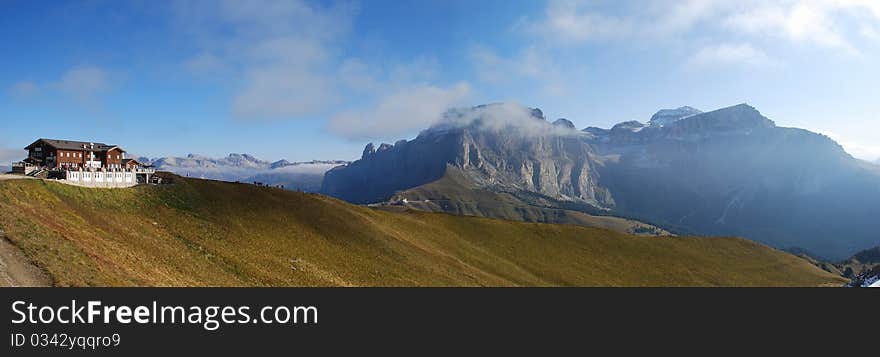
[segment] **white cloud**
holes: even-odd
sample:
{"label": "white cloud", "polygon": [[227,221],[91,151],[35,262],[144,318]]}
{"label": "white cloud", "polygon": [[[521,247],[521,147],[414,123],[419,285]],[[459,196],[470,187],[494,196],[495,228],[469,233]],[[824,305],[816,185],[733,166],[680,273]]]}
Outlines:
{"label": "white cloud", "polygon": [[12,95],[14,97],[22,99],[24,98],[28,98],[36,94],[39,90],[39,86],[37,83],[30,81],[21,81],[16,83],[10,88],[10,92]]}
{"label": "white cloud", "polygon": [[707,46],[702,48],[693,54],[688,60],[688,64],[692,67],[709,67],[719,65],[735,65],[740,64],[754,67],[769,66],[774,65],[774,62],[763,52],[755,48],[751,44],[745,43],[724,43]]}
{"label": "white cloud", "polygon": [[359,58],[347,57],[344,52],[357,9],[348,4],[327,7],[304,1],[247,1],[226,0],[221,2],[179,2],[177,12],[181,28],[188,29],[192,39],[200,44],[199,54],[183,63],[186,69],[195,70],[220,68],[234,79],[231,110],[237,119],[295,119],[329,117],[325,127],[331,133],[348,139],[387,138],[421,128],[437,119],[446,109],[457,104],[470,93],[470,86],[465,82],[447,87],[430,84],[440,67],[435,58],[417,57],[408,61],[387,60],[381,63],[371,63]]}
{"label": "white cloud", "polygon": [[861,26],[859,31],[862,36],[867,39],[874,41],[880,41],[880,31],[876,27],[869,25],[865,24]]}
{"label": "white cloud", "polygon": [[525,25],[527,30],[540,35],[553,41],[570,44],[596,40],[604,40],[625,37],[633,31],[635,26],[631,19],[618,17],[593,10],[587,2],[581,1],[565,0],[563,1],[551,1],[546,8],[544,18],[538,22],[529,23]]}
{"label": "white cloud", "polygon": [[573,69],[564,76],[560,65],[554,61],[553,55],[535,46],[528,46],[512,57],[503,57],[486,47],[474,47],[470,52],[470,57],[476,73],[480,80],[490,84],[503,86],[515,82],[527,81],[527,85],[539,89],[546,94],[553,95],[564,95],[569,91],[568,84],[573,82],[572,77],[578,73]]}
{"label": "white cloud", "polygon": [[50,84],[51,87],[56,88],[79,100],[88,100],[94,98],[94,96],[111,88],[113,84],[110,72],[101,68],[93,66],[86,66],[71,69],[64,73],[59,80]]}
{"label": "white cloud", "polygon": [[569,135],[581,135],[580,131],[567,127],[555,125],[542,118],[537,118],[532,109],[515,102],[507,102],[484,105],[470,108],[457,108],[447,111],[441,120],[435,123],[439,127],[463,127],[475,125],[485,130],[506,132],[529,136],[552,135],[556,136]]}
{"label": "white cloud", "polygon": [[184,68],[197,73],[207,71],[225,71],[235,82],[231,110],[238,119],[293,119],[325,114],[339,99],[338,87],[341,83],[337,75],[341,60],[334,52],[350,29],[355,8],[347,4],[326,7],[302,1],[246,1],[224,0],[225,1],[177,2],[175,11],[181,27],[186,30],[199,47],[199,53],[183,62]]}
{"label": "white cloud", "polygon": [[312,72],[305,68],[290,65],[286,63],[280,63],[276,65],[250,70],[246,76],[246,84],[235,97],[233,101],[233,111],[236,117],[247,119],[281,119],[296,118],[324,111],[339,99],[331,79]]}
{"label": "white cloud", "polygon": [[737,32],[742,32],[756,36],[773,37],[779,37],[793,42],[812,44],[822,47],[837,48],[853,53],[857,52],[856,48],[850,42],[848,33],[841,23],[846,14],[842,10],[854,5],[831,1],[797,1],[799,2],[779,3],[769,2],[754,6],[748,10],[731,14],[724,20],[724,24]]}
{"label": "white cloud", "polygon": [[847,135],[842,135],[835,131],[823,130],[817,130],[816,132],[826,135],[840,144],[848,153],[857,158],[869,161],[875,161],[880,160],[880,138],[872,138],[870,133],[863,132],[859,134],[855,134],[851,133]]}
{"label": "white cloud", "polygon": [[297,38],[282,38],[263,41],[251,49],[250,55],[258,64],[249,67],[244,74],[244,85],[235,96],[233,100],[233,111],[238,118],[280,119],[300,117],[325,111],[332,104],[339,100],[336,79],[322,64],[330,57],[321,43]]}
{"label": "white cloud", "polygon": [[370,66],[366,63],[358,59],[347,59],[340,66],[337,73],[342,83],[347,87],[358,92],[368,92],[377,90],[381,85],[377,78],[380,74],[378,70]]}
{"label": "white cloud", "polygon": [[38,94],[46,89],[60,92],[80,102],[88,102],[93,100],[99,95],[112,89],[122,78],[118,73],[96,66],[82,66],[71,68],[61,74],[57,80],[49,81],[40,83],[32,81],[22,81],[15,83],[10,89],[11,96],[21,99],[28,98]]}
{"label": "white cloud", "polygon": [[198,74],[212,74],[220,72],[227,69],[227,65],[223,59],[216,55],[211,53],[201,53],[183,62],[184,67],[193,73]]}
{"label": "white cloud", "polygon": [[428,85],[404,88],[383,98],[372,109],[361,111],[352,110],[339,113],[330,119],[328,123],[328,131],[350,139],[381,138],[392,138],[416,130],[422,129],[438,121],[449,108],[462,104],[470,93],[470,86],[466,83],[460,83],[446,88]]}
{"label": "white cloud", "polygon": [[526,48],[513,58],[503,58],[488,48],[482,47],[478,47],[471,51],[471,56],[481,80],[493,83],[500,83],[522,78],[539,78],[548,76],[551,70],[552,66],[547,56],[544,56],[533,46]]}
{"label": "white cloud", "polygon": [[711,42],[729,41],[731,37],[761,41],[780,40],[790,43],[840,50],[853,54],[859,54],[860,39],[874,34],[871,30],[880,23],[880,2],[873,0],[693,0],[670,3],[664,0],[650,0],[617,4],[613,9],[596,1],[552,0],[538,19],[526,19],[523,27],[546,43],[573,45],[605,41],[650,42],[661,40],[690,38],[694,37],[707,39]]}

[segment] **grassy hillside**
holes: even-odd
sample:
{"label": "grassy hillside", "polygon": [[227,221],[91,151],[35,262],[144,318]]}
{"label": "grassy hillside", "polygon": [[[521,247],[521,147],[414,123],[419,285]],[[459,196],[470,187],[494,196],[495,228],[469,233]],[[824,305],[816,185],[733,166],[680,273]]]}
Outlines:
{"label": "grassy hillside", "polygon": [[803,259],[742,239],[719,239],[638,237],[596,228],[516,222],[413,211],[394,213],[349,204],[324,196],[212,181],[178,179],[174,185],[137,187],[130,189],[89,189],[38,180],[0,181],[0,229],[60,286],[483,286],[730,286],[798,286],[841,285],[844,280],[818,269]]}
{"label": "grassy hillside", "polygon": [[436,181],[397,193],[390,201],[399,202],[405,198],[407,207],[430,212],[442,212],[461,215],[540,223],[554,223],[571,224],[608,229],[614,231],[644,235],[670,235],[670,233],[655,226],[633,220],[618,217],[592,215],[574,210],[551,208],[552,202],[541,205],[530,204],[511,194],[494,192],[473,187],[457,168],[449,167],[443,177]]}

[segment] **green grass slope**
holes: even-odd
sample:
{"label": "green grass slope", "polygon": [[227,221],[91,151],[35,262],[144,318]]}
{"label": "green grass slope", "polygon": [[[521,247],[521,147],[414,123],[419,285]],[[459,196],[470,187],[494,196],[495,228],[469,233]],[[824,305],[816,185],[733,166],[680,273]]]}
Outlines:
{"label": "green grass slope", "polygon": [[175,185],[138,187],[130,189],[89,189],[40,180],[0,181],[0,227],[33,263],[44,269],[58,286],[807,286],[840,285],[845,281],[819,269],[802,259],[743,239],[727,239],[639,237],[596,228],[516,222],[413,211],[395,213],[347,204],[324,196],[212,181],[177,179]]}
{"label": "green grass slope", "polygon": [[399,192],[390,199],[395,203],[407,199],[406,207],[429,212],[440,212],[461,215],[540,223],[552,223],[571,224],[608,229],[614,231],[644,235],[670,235],[670,233],[658,227],[634,220],[611,216],[597,216],[573,210],[546,207],[552,204],[539,206],[525,202],[512,194],[485,190],[473,186],[457,168],[449,167],[445,175],[437,181]]}

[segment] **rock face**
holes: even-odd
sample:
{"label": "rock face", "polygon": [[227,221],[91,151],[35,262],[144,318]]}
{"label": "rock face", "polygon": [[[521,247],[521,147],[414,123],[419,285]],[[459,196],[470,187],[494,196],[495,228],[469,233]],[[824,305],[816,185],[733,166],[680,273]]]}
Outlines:
{"label": "rock face", "polygon": [[[597,205],[612,205],[608,192],[595,185],[598,179],[590,158],[591,149],[571,123],[563,119],[551,124],[545,120],[540,110],[500,104],[475,107],[468,111],[447,113],[445,121],[423,132],[413,141],[401,142],[370,154],[372,143],[365,150],[365,157],[349,165],[332,170],[326,174],[322,192],[356,203],[367,203],[385,200],[395,192],[434,181],[443,176],[448,165],[459,168],[474,185],[496,191],[533,192],[560,199],[582,201]],[[512,112],[509,122],[500,122],[495,114]]]}
{"label": "rock face", "polygon": [[327,172],[321,192],[360,204],[385,200],[398,191],[422,185],[442,178],[448,165],[459,169],[472,186],[521,196],[532,194],[547,197],[568,206],[582,205],[649,222],[681,233],[708,235],[742,236],[782,248],[801,247],[829,258],[843,258],[867,247],[880,245],[880,223],[872,215],[880,209],[880,170],[853,158],[830,138],[801,129],[779,127],[751,106],[743,104],[704,113],[689,107],[657,112],[646,125],[636,121],[624,122],[609,129],[591,127],[578,132],[568,120],[549,123],[539,110],[499,104],[449,111],[445,120],[424,131],[412,141],[380,146],[380,151],[368,145],[361,160]]}
{"label": "rock face", "polygon": [[880,224],[868,217],[880,207],[880,174],[867,169],[830,138],[804,130],[779,127],[747,104],[732,107],[690,116],[662,126],[650,126],[627,136],[610,135],[592,141],[599,157],[605,158],[602,167],[600,184],[611,192],[616,205],[613,210],[637,217],[645,217],[651,222],[664,227],[705,235],[743,236],[777,247],[802,247],[826,257],[841,258],[878,243]]}
{"label": "rock face", "polygon": [[702,113],[702,111],[696,109],[688,106],[684,106],[676,109],[664,109],[659,111],[651,117],[648,123],[651,126],[663,126],[671,124],[681,119],[694,115]]}

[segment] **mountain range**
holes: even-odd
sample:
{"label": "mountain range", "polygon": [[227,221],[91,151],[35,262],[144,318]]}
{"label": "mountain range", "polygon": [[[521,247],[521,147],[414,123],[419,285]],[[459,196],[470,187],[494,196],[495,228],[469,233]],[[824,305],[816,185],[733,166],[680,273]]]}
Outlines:
{"label": "mountain range", "polygon": [[[540,109],[502,103],[450,110],[441,121],[420,133],[414,140],[401,140],[393,144],[367,145],[360,160],[327,171],[320,192],[355,203],[392,203],[433,211],[554,223],[569,212],[619,216],[646,222],[677,233],[716,236],[741,236],[781,248],[798,247],[824,257],[841,260],[860,250],[880,244],[880,225],[872,214],[880,208],[880,169],[851,156],[837,143],[826,136],[801,129],[780,127],[753,107],[743,104],[707,112],[688,107],[658,111],[645,123],[627,120],[608,129],[593,127],[577,130],[569,119],[547,120]],[[540,215],[525,214],[525,207],[543,210]],[[497,208],[499,194],[512,204]]]}
{"label": "mountain range", "polygon": [[223,158],[213,158],[194,154],[190,154],[185,157],[139,158],[142,163],[152,165],[158,170],[173,172],[181,176],[235,182],[259,182],[263,184],[275,186],[283,185],[287,189],[314,192],[319,190],[325,172],[334,167],[349,163],[340,160],[297,162],[291,162],[284,160],[272,162],[261,160],[247,154],[232,153]]}

